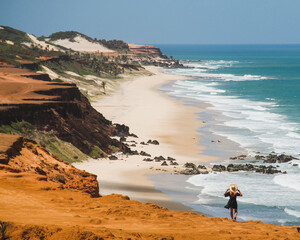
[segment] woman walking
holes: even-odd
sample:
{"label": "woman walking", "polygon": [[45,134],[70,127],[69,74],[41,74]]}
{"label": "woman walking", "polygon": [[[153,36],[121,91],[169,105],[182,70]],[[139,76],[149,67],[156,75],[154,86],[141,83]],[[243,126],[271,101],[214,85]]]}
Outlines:
{"label": "woman walking", "polygon": [[[226,197],[230,197],[226,206],[224,207],[228,209],[230,208],[230,214],[232,219],[236,220],[238,212],[238,210],[237,212],[238,206],[236,198],[238,196],[242,197],[243,196],[239,189],[238,189],[236,184],[231,184],[229,188],[225,191],[224,196]],[[234,217],[233,214],[233,209],[235,212]]]}

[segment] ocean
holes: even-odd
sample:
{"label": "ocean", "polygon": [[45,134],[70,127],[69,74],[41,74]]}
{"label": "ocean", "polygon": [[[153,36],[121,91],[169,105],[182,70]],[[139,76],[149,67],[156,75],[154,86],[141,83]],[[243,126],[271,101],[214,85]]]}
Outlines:
{"label": "ocean", "polygon": [[[193,77],[189,80],[176,81],[159,88],[169,95],[190,104],[199,105],[206,110],[198,113],[199,121],[205,121],[208,125],[198,130],[205,134],[200,144],[207,147],[203,154],[219,156],[218,164],[239,163],[252,160],[256,154],[266,155],[272,152],[279,154],[283,153],[300,158],[300,45],[156,45],[167,55],[179,60],[186,66],[192,68],[165,69],[167,73],[183,75]],[[216,217],[229,217],[228,210],[223,207],[227,201],[223,196],[224,191],[232,183],[236,183],[245,196],[238,198],[239,206],[238,220],[259,220],[270,223],[288,225],[300,225],[300,160],[294,160],[288,163],[275,164],[283,171],[288,173],[271,175],[246,172],[224,173],[201,175],[197,175],[187,178],[184,184],[186,194],[191,195],[186,199],[194,199],[183,203],[190,206],[195,210]],[[236,156],[242,153],[246,153],[250,156],[248,160],[236,161],[229,160],[229,156]],[[168,192],[173,200],[182,201],[182,197],[175,192]],[[156,187],[162,191],[166,191],[156,178]]]}

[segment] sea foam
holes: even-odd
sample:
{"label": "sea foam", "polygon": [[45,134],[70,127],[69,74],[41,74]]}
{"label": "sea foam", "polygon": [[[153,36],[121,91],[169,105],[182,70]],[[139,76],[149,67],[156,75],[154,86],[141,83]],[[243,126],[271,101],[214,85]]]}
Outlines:
{"label": "sea foam", "polygon": [[[229,67],[239,62],[234,61],[225,61],[212,61],[190,62],[185,64],[194,68],[167,70],[184,75],[193,76],[195,80],[176,81],[173,85],[172,91],[168,94],[178,97],[190,98],[212,104],[207,109],[220,113],[215,118],[215,126],[223,125],[231,129],[226,130],[219,128],[210,127],[210,131],[234,141],[244,147],[251,154],[255,154],[256,150],[266,154],[273,151],[295,155],[299,154],[298,146],[300,146],[300,141],[299,134],[300,128],[298,124],[288,120],[286,116],[275,112],[277,105],[276,99],[272,98],[265,101],[255,101],[232,95],[226,90],[220,88],[221,81],[234,81],[261,80],[270,79],[270,77],[249,74],[241,76],[230,74],[213,73],[208,69],[223,68]],[[206,69],[202,68],[205,65]]]}

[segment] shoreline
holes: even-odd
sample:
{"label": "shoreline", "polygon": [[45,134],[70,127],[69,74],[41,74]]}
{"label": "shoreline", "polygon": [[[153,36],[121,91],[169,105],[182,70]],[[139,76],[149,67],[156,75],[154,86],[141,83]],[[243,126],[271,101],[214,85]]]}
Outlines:
{"label": "shoreline", "polygon": [[[74,164],[76,167],[98,175],[98,179],[100,186],[100,194],[105,195],[115,193],[127,195],[133,200],[155,203],[168,208],[171,210],[192,211],[191,208],[180,203],[172,201],[165,192],[163,193],[155,188],[155,183],[149,179],[149,175],[164,173],[171,173],[175,170],[179,170],[184,163],[191,162],[199,164],[216,161],[218,157],[202,155],[202,153],[205,148],[199,144],[201,138],[201,134],[198,130],[206,124],[198,120],[196,113],[202,111],[201,108],[190,106],[183,102],[169,96],[158,88],[172,81],[188,79],[187,77],[163,73],[159,67],[145,67],[154,75],[146,76],[139,76],[127,81],[122,81],[120,87],[113,93],[109,96],[103,97],[96,102],[92,102],[93,107],[114,123],[124,124],[130,127],[130,132],[136,134],[139,138],[128,137],[126,142],[130,145],[132,140],[137,142],[136,147],[129,146],[132,150],[143,151],[150,154],[152,159],[156,156],[171,157],[176,159],[178,166],[161,166],[161,162],[146,162],[142,160],[147,157],[134,155],[127,157],[125,156],[119,157],[124,160],[109,160],[105,159],[97,160],[92,160]],[[159,141],[159,145],[141,145],[140,142],[146,142],[150,139]]]}

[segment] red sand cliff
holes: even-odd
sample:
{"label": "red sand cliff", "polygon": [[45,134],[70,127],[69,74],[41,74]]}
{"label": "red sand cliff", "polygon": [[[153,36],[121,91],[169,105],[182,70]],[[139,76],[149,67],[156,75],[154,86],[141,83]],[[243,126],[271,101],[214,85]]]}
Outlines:
{"label": "red sand cliff", "polygon": [[129,48],[131,52],[137,55],[150,55],[154,57],[166,58],[166,57],[161,51],[158,47],[148,45],[144,45],[128,44]]}
{"label": "red sand cliff", "polygon": [[63,140],[71,143],[85,153],[88,154],[97,146],[107,153],[111,153],[111,146],[115,146],[124,151],[129,151],[129,149],[117,140],[110,138],[111,133],[115,131],[115,127],[91,106],[88,100],[79,90],[74,84],[49,82],[50,78],[47,74],[37,74],[28,70],[9,67],[0,68],[0,125],[18,121],[25,121],[29,122],[39,130],[53,133],[58,137]]}

